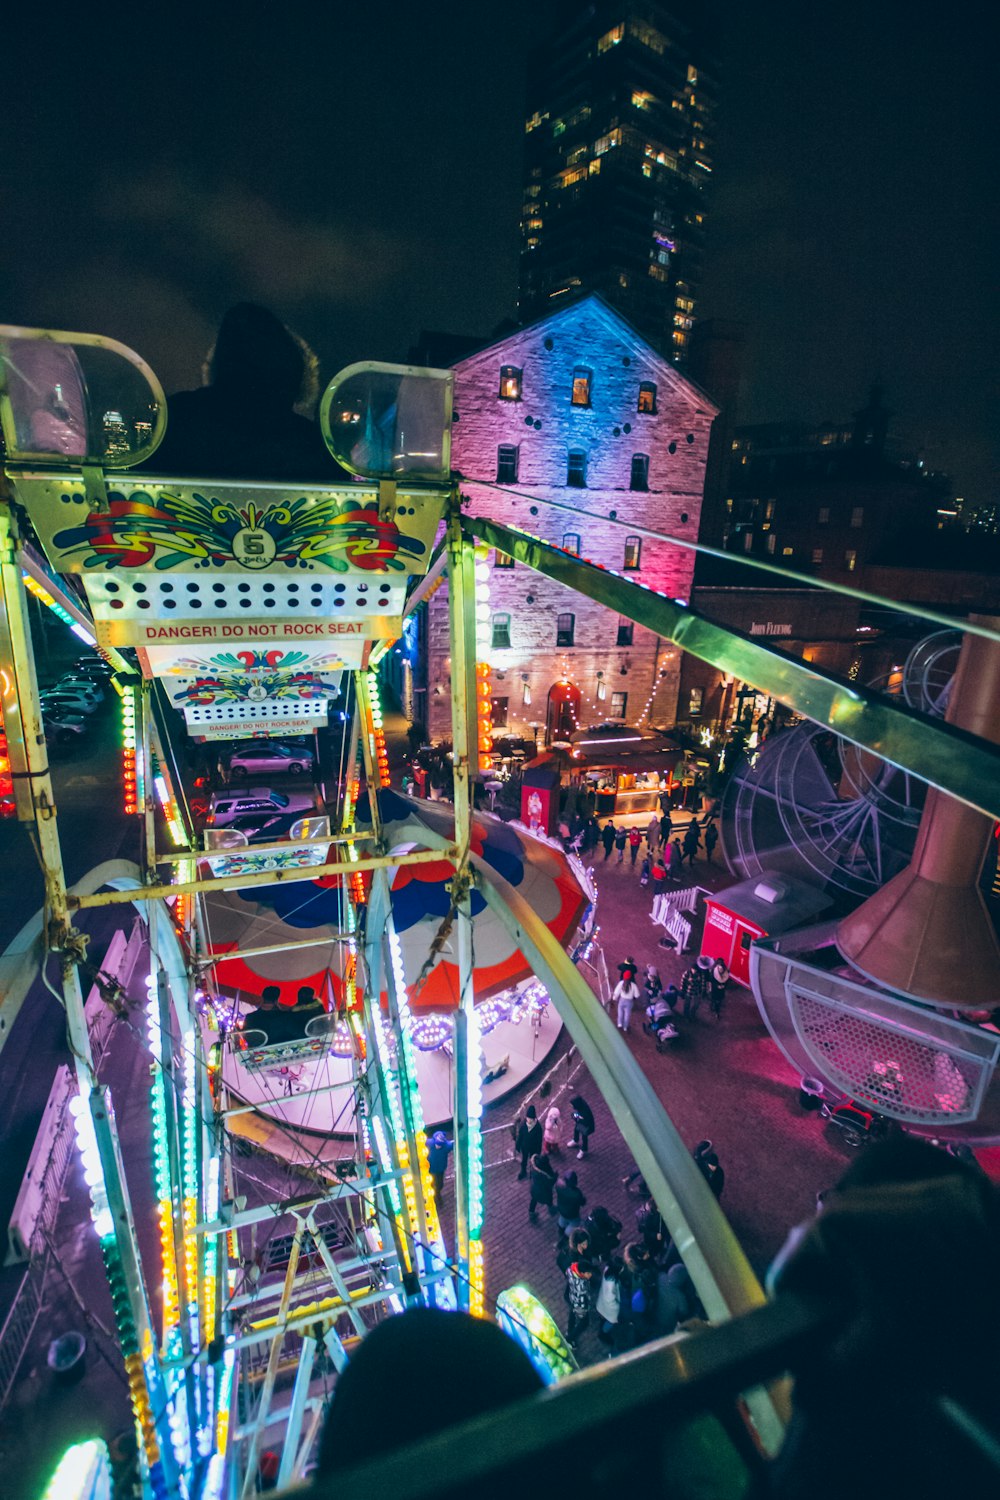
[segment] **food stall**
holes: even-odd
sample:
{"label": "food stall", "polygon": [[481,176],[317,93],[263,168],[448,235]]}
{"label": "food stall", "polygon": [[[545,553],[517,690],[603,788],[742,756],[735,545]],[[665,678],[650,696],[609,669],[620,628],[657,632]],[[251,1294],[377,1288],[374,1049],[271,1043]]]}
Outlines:
{"label": "food stall", "polygon": [[749,987],[749,952],[754,940],[780,935],[812,920],[831,905],[831,898],[819,889],[787,875],[764,871],[757,876],[706,896],[706,912],[701,944],[701,955],[710,959],[723,958],[734,980]]}
{"label": "food stall", "polygon": [[610,723],[577,731],[570,742],[571,774],[596,794],[595,813],[600,818],[608,816],[624,817],[631,814],[660,813],[664,806],[663,797],[668,799],[682,785],[677,769],[684,755],[668,737],[653,732],[617,723]]}

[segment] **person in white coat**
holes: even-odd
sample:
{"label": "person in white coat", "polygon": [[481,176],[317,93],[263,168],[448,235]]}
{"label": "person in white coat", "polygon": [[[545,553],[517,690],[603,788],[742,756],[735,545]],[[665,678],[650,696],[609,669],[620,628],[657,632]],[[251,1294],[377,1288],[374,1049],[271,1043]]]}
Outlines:
{"label": "person in white coat", "polygon": [[617,1003],[617,1028],[625,1033],[629,1031],[632,1010],[635,1003],[639,998],[639,988],[630,974],[620,980],[613,993],[613,998]]}
{"label": "person in white coat", "polygon": [[557,1105],[553,1104],[549,1108],[545,1115],[543,1123],[543,1143],[542,1150],[550,1155],[553,1151],[559,1152],[560,1148],[561,1113]]}

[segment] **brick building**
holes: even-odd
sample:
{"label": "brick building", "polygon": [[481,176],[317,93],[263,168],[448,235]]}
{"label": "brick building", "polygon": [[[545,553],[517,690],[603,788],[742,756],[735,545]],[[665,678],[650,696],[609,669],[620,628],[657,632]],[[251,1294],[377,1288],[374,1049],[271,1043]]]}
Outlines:
{"label": "brick building", "polygon": [[[690,598],[694,553],[628,531],[629,521],[695,542],[698,533],[709,433],[717,408],[599,297],[591,294],[457,362],[453,456],[471,512],[526,529],[677,599]],[[681,654],[649,631],[529,569],[490,554],[489,579],[495,730],[545,742],[567,738],[574,728],[610,721],[668,726],[674,721]],[[447,588],[442,588],[427,605],[427,723],[432,741],[451,735]],[[625,524],[593,520],[595,513]]]}

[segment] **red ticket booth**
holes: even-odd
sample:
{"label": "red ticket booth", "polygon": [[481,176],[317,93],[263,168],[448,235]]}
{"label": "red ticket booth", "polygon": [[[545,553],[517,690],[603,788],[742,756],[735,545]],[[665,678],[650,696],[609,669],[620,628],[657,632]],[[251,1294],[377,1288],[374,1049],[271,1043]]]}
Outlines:
{"label": "red ticket booth", "polygon": [[524,767],[522,779],[521,804],[521,820],[529,829],[554,837],[557,828],[560,796],[560,780],[558,770],[547,760],[541,763],[533,762]]}
{"label": "red ticket booth", "polygon": [[721,957],[728,967],[732,978],[749,987],[749,961],[751,944],[759,938],[779,935],[809,922],[831,905],[831,899],[822,891],[794,878],[773,872],[764,873],[706,897],[706,912],[700,953],[712,959]]}

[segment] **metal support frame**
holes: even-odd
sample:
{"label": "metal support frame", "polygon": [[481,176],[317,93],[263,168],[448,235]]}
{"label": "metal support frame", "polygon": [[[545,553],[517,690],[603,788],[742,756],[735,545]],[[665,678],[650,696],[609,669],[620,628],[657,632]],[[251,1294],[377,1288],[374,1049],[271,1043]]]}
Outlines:
{"label": "metal support frame", "polygon": [[479,537],[519,561],[653,631],[685,651],[744,680],[843,737],[993,817],[1000,818],[1000,747],[880,694],[841,679],[824,670],[711,621],[694,610],[529,535],[484,518],[468,517],[461,522],[466,535]]}
{"label": "metal support frame", "polygon": [[456,941],[459,976],[459,1004],[454,1019],[453,1046],[453,1108],[456,1227],[457,1294],[460,1308],[470,1309],[472,1288],[471,1262],[469,1069],[480,1067],[479,1047],[470,1057],[470,1031],[475,1037],[471,900],[469,881],[469,854],[471,842],[472,788],[477,768],[475,686],[475,586],[473,549],[463,536],[457,495],[452,502],[447,524],[447,543],[449,562],[449,613],[454,781],[455,841],[458,851],[453,897],[456,911]]}
{"label": "metal support frame", "polygon": [[[406,854],[365,857],[351,863],[341,861],[291,870],[279,870],[208,880],[194,880],[145,886],[137,892],[108,891],[86,896],[69,895],[67,903],[70,910],[123,904],[137,899],[148,900],[172,898],[182,894],[196,894],[245,889],[269,885],[302,883],[337,874],[349,875],[375,869],[433,862],[441,857],[425,850]],[[189,857],[204,860],[205,855],[196,852]]]}

